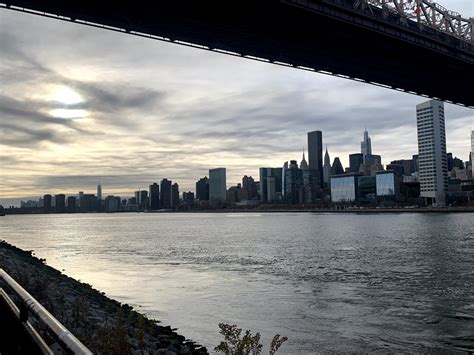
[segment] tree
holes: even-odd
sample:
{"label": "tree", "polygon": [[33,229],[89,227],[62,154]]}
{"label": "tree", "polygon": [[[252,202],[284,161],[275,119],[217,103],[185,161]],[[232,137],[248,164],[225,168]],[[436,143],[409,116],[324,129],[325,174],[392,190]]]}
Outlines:
{"label": "tree", "polygon": [[[214,348],[214,351],[222,353],[226,355],[260,355],[262,350],[263,345],[260,342],[260,333],[257,332],[253,337],[250,330],[246,330],[245,334],[241,339],[242,329],[235,325],[231,325],[223,323],[219,323],[220,332],[224,337],[224,341]],[[269,355],[274,355],[280,347],[289,338],[285,337],[282,337],[278,334],[274,336],[270,346]]]}

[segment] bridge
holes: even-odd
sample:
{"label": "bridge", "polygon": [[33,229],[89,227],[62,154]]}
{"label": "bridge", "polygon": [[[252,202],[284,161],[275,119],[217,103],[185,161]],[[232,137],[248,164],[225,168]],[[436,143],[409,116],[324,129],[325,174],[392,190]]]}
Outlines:
{"label": "bridge", "polygon": [[474,60],[473,19],[468,19],[429,0],[254,0],[222,1],[196,0],[115,2],[112,6],[107,2],[88,0],[44,0],[40,1],[4,0],[0,6],[11,9],[145,37],[315,72],[337,76],[474,108]]}

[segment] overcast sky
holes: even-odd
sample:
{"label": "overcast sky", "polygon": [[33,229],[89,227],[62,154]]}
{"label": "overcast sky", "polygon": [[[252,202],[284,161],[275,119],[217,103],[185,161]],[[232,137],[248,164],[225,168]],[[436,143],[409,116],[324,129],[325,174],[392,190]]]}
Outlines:
{"label": "overcast sky", "polygon": [[[50,193],[94,192],[98,180],[102,182],[104,194],[127,195],[165,177],[178,182],[181,191],[194,189],[195,180],[207,174],[209,168],[226,166],[229,186],[238,182],[245,173],[258,179],[258,168],[262,166],[282,166],[283,162],[292,159],[300,160],[308,131],[321,130],[332,160],[338,155],[346,167],[349,153],[359,152],[364,126],[368,127],[374,154],[381,154],[384,165],[394,159],[409,158],[417,152],[415,105],[425,100],[419,97],[352,81],[219,54],[181,46],[0,9],[0,203],[9,204],[13,198],[28,198]],[[470,130],[474,128],[474,110],[446,104],[447,148],[455,155],[467,161],[470,147]],[[442,4],[467,16],[474,16],[472,0],[449,0]]]}

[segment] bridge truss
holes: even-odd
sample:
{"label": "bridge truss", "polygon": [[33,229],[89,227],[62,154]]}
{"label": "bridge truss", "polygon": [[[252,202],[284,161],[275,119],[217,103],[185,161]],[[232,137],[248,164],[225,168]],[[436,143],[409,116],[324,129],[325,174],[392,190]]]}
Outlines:
{"label": "bridge truss", "polygon": [[473,30],[474,18],[465,19],[458,12],[451,11],[436,3],[430,0],[355,0],[354,4],[354,8],[364,8],[374,6],[382,9],[389,13],[399,15],[402,20],[411,20],[416,22],[421,25],[427,26],[458,38],[467,42],[474,43]]}

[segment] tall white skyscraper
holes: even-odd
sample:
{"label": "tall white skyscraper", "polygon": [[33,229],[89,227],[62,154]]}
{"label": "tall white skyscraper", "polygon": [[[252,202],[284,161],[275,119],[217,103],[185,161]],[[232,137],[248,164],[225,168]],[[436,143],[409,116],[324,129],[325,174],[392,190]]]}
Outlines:
{"label": "tall white skyscraper", "polygon": [[419,176],[421,193],[421,197],[429,198],[434,200],[438,206],[445,206],[445,194],[448,188],[448,180],[447,163],[444,106],[443,102],[436,100],[430,100],[416,106],[417,118],[418,147],[419,163]]}
{"label": "tall white skyscraper", "polygon": [[364,137],[362,142],[361,143],[361,152],[363,155],[364,163],[367,155],[372,155],[371,140],[368,134],[368,132],[366,129],[364,132]]}
{"label": "tall white skyscraper", "polygon": [[218,168],[214,169],[209,169],[209,197],[210,201],[221,202],[225,202],[226,198],[226,168]]}

